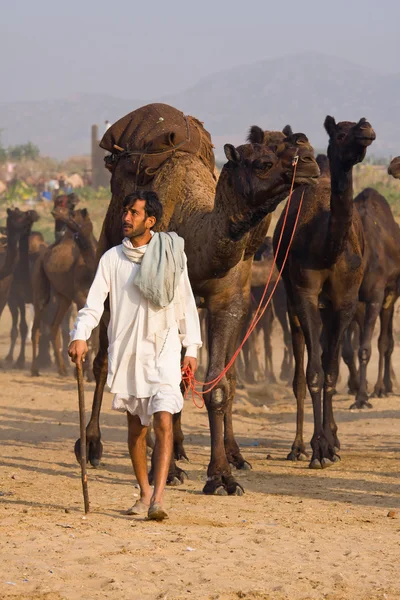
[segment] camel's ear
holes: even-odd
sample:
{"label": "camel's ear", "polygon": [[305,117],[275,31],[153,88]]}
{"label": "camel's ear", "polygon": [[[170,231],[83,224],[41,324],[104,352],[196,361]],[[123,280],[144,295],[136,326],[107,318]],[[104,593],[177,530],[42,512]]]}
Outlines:
{"label": "camel's ear", "polygon": [[7,208],[7,214],[10,215],[12,214],[12,210],[9,208]]}
{"label": "camel's ear", "polygon": [[324,125],[325,129],[331,138],[334,134],[336,130],[336,122],[334,118],[334,117],[328,115],[325,120]]}
{"label": "camel's ear", "polygon": [[225,144],[224,146],[224,150],[226,158],[230,161],[234,163],[239,163],[240,161],[240,154],[238,150],[231,144]]}
{"label": "camel's ear", "polygon": [[247,141],[253,144],[263,144],[264,138],[264,131],[258,126],[253,125],[250,129],[248,134]]}
{"label": "camel's ear", "polygon": [[30,217],[31,215],[32,222],[36,222],[40,219],[39,214],[34,210],[32,210],[28,212],[30,212]]}
{"label": "camel's ear", "polygon": [[293,131],[290,125],[286,125],[283,129],[282,132],[286,137],[293,135]]}
{"label": "camel's ear", "polygon": [[87,208],[83,208],[82,210],[81,208],[81,214],[83,218],[86,218],[88,216],[88,212]]}

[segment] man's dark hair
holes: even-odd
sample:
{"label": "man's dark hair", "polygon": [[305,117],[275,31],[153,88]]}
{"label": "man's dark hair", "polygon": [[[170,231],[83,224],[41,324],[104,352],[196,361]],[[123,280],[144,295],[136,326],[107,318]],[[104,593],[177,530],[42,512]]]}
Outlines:
{"label": "man's dark hair", "polygon": [[163,207],[160,201],[156,192],[152,191],[142,191],[138,190],[126,196],[123,202],[123,209],[135,203],[136,200],[145,200],[145,205],[144,209],[145,211],[146,217],[155,217],[157,223],[162,220],[163,211]]}

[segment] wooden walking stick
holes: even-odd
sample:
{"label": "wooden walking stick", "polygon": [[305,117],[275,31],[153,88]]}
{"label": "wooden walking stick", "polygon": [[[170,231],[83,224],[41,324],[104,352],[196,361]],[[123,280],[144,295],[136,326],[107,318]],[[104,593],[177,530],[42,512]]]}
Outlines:
{"label": "wooden walking stick", "polygon": [[82,364],[76,365],[79,405],[80,425],[80,432],[81,474],[84,503],[85,514],[89,513],[89,500],[87,479],[86,464],[87,457],[86,456],[86,421],[85,410],[84,387]]}

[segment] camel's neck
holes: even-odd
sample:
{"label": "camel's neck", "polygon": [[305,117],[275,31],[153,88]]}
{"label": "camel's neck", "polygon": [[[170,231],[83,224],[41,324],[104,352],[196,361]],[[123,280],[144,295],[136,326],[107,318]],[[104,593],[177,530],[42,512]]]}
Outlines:
{"label": "camel's neck", "polygon": [[18,258],[18,245],[19,237],[14,234],[10,234],[9,230],[7,233],[7,243],[6,254],[3,267],[0,271],[0,280],[11,275],[14,271],[17,264]]}
{"label": "camel's neck", "polygon": [[29,247],[30,231],[21,236],[19,243],[19,273],[21,277],[22,277],[24,281],[29,282],[30,280],[30,274],[29,251]]}
{"label": "camel's neck", "polygon": [[81,234],[74,236],[75,241],[78,246],[83,259],[87,267],[91,270],[95,271],[97,267],[96,252],[97,248],[97,244],[96,240],[92,234],[87,235]]}
{"label": "camel's neck", "polygon": [[331,179],[330,216],[327,240],[326,259],[332,264],[336,262],[339,256],[343,251],[353,220],[353,184],[352,171],[353,167],[347,167],[345,169],[338,159],[333,159],[330,161]]}

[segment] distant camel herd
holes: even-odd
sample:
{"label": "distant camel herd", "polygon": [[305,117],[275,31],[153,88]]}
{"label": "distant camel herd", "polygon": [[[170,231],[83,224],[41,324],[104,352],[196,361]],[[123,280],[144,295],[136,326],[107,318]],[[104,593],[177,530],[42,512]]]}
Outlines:
{"label": "distant camel herd", "polygon": [[[324,124],[328,139],[327,155],[315,156],[307,136],[286,126],[281,132],[252,127],[245,145],[224,145],[227,162],[217,176],[210,136],[200,122],[165,104],[150,104],[130,113],[108,129],[100,145],[109,151],[105,164],[111,172],[111,199],[98,243],[87,209],[76,209],[78,199],[74,194],[58,196],[54,201],[55,241],[50,246],[32,228],[39,216],[32,210],[9,209],[0,248],[0,315],[7,302],[12,316],[11,345],[3,364],[12,366],[19,325],[21,348],[15,366],[24,368],[27,331],[26,306],[33,303],[32,349],[32,376],[50,364],[50,340],[59,374],[66,375],[69,310],[83,307],[100,255],[121,241],[121,210],[123,198],[136,188],[156,190],[164,205],[164,216],[157,229],[175,231],[184,238],[190,279],[201,312],[207,358],[203,374],[206,382],[214,380],[228,364],[250,324],[272,269],[267,297],[283,271],[272,300],[240,357],[240,385],[264,381],[264,386],[276,381],[272,360],[271,330],[275,314],[283,330],[284,354],[279,378],[287,383],[291,379],[297,404],[296,435],[287,459],[301,460],[309,456],[303,437],[304,405],[307,387],[313,403],[314,425],[309,468],[321,469],[337,462],[340,445],[333,407],[341,355],[349,369],[349,392],[356,396],[351,408],[368,408],[367,371],[376,319],[380,319],[378,378],[372,394],[380,397],[393,392],[391,356],[394,348],[393,327],[394,305],[400,293],[400,231],[385,197],[369,187],[353,199],[353,167],[363,160],[376,135],[370,123],[362,117],[358,122],[338,122],[328,115]],[[211,454],[204,494],[240,495],[244,492],[230,468],[249,469],[234,436],[232,409],[236,386],[236,369],[234,365],[205,399],[210,424]],[[98,468],[103,452],[99,419],[107,372],[107,332],[108,308],[106,303],[104,316],[90,343],[97,357],[88,361],[87,377],[94,374],[96,385],[91,416],[87,429],[87,456],[93,466]],[[175,463],[185,457],[180,414],[174,416],[174,452],[168,477],[168,484],[183,482],[184,472]],[[267,236],[273,210],[286,199],[293,185],[285,228],[283,210],[272,237]],[[400,157],[393,159],[387,173],[400,180]],[[80,440],[75,445],[76,456],[80,456]],[[295,221],[298,227],[289,248]]]}

